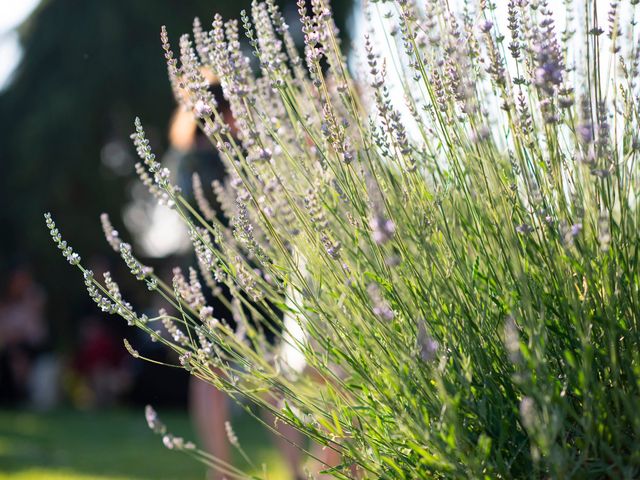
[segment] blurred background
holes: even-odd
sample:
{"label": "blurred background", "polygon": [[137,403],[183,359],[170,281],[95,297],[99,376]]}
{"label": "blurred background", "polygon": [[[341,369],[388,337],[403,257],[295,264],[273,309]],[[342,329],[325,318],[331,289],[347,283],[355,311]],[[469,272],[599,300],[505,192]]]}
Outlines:
{"label": "blurred background", "polygon": [[[128,140],[134,117],[140,115],[158,158],[168,149],[168,126],[174,107],[159,39],[160,25],[167,25],[173,46],[181,33],[189,32],[196,15],[208,26],[215,11],[227,18],[237,18],[249,0],[0,0],[0,478],[123,479],[204,478],[204,468],[185,456],[166,451],[144,423],[142,405],[152,403],[177,433],[194,438],[194,429],[187,412],[188,378],[182,370],[158,367],[127,355],[121,339],[136,335],[120,318],[102,315],[87,296],[79,272],[66,263],[50,240],[42,214],[51,210],[64,236],[97,274],[110,269],[131,302],[142,309],[151,307],[145,287],[132,279],[103,238],[98,215],[107,211],[125,239],[134,243],[145,262],[165,272],[186,258],[180,236],[172,235],[172,218],[150,207],[134,176],[135,151]],[[280,461],[267,436],[249,418],[239,417],[235,422],[240,438],[246,436],[245,450],[254,452],[259,463],[266,460],[277,472]],[[334,0],[333,7],[347,49],[353,7],[350,0]],[[278,0],[293,31],[298,31],[297,10],[293,0]],[[140,337],[138,342],[154,359],[166,354]]]}

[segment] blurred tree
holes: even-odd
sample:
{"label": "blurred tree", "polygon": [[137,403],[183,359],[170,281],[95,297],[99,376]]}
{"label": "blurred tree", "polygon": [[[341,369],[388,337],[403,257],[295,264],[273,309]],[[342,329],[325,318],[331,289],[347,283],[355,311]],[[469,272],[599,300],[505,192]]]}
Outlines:
{"label": "blurred tree", "polygon": [[[199,16],[206,26],[216,10],[226,18],[239,17],[240,10],[249,6],[249,0],[218,1],[202,0],[118,0],[87,2],[75,0],[44,0],[19,29],[24,56],[8,87],[0,95],[0,229],[1,267],[4,272],[14,262],[26,259],[49,292],[49,313],[58,346],[72,341],[76,317],[85,300],[78,274],[65,264],[49,240],[42,216],[44,211],[52,211],[68,239],[85,258],[96,252],[105,252],[98,216],[101,211],[111,212],[115,222],[126,200],[125,187],[131,178],[134,160],[128,137],[135,114],[143,119],[154,147],[161,153],[165,146],[167,122],[174,107],[158,37],[160,26],[166,24],[175,46],[179,34],[190,31],[193,16]],[[336,1],[333,7],[342,26],[350,10],[351,1]],[[295,5],[290,2],[284,9],[295,13]]]}

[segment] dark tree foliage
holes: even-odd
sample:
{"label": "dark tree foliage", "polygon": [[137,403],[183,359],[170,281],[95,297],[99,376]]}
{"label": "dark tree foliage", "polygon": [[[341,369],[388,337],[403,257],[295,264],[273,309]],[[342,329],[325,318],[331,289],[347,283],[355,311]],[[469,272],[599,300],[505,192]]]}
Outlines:
{"label": "dark tree foliage", "polygon": [[[128,139],[134,116],[141,117],[156,149],[161,153],[166,143],[167,124],[174,107],[159,39],[160,25],[167,25],[174,46],[181,33],[190,31],[193,18],[198,15],[206,27],[216,11],[226,18],[238,18],[240,10],[251,6],[248,0],[220,1],[198,0],[114,0],[95,2],[72,0],[44,0],[19,29],[24,56],[8,87],[0,93],[0,215],[0,279],[17,263],[27,263],[49,293],[49,316],[59,346],[72,338],[73,327],[85,298],[80,278],[62,261],[50,242],[42,217],[43,212],[51,211],[78,251],[86,257],[95,252],[106,252],[98,220],[99,212],[108,211],[116,221],[126,200],[126,186],[132,178],[134,158]],[[333,7],[343,30],[351,1],[335,1]],[[101,159],[123,156],[124,160],[116,169],[108,167]],[[121,148],[104,152],[107,144]],[[290,3],[284,8],[295,12],[295,5]]]}

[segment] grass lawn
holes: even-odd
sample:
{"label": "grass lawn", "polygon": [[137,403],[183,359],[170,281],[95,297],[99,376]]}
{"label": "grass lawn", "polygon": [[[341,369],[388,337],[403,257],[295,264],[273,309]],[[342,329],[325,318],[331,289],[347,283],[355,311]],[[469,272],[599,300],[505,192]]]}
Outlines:
{"label": "grass lawn", "polygon": [[[183,453],[166,450],[162,444],[159,436],[153,434],[146,426],[143,409],[135,410],[120,410],[85,412],[62,410],[44,414],[22,411],[0,411],[0,480],[188,480],[205,478],[205,467]],[[279,453],[272,446],[269,434],[251,418],[246,415],[239,415],[234,420],[233,424],[242,446],[248,452],[258,468],[265,462],[268,466],[269,478],[275,480],[287,478]],[[186,413],[159,411],[160,416],[174,434],[196,440],[193,428]],[[252,473],[239,459],[236,465]]]}

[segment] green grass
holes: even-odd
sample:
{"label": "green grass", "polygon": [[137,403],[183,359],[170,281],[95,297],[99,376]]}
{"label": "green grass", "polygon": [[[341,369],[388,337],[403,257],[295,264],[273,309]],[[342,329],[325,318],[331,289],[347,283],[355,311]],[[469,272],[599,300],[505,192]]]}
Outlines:
{"label": "green grass", "polygon": [[[143,409],[88,412],[64,410],[44,414],[21,411],[0,411],[0,480],[147,480],[176,480],[205,479],[205,467],[182,453],[169,451],[163,447],[160,437],[153,434],[146,426]],[[234,427],[245,450],[249,452],[257,465],[268,464],[271,479],[287,478],[277,450],[272,446],[268,433],[250,418],[244,415],[234,419]],[[183,412],[165,412],[160,410],[161,417],[173,433],[195,440],[196,436],[187,414]],[[238,459],[237,466],[244,465]]]}

